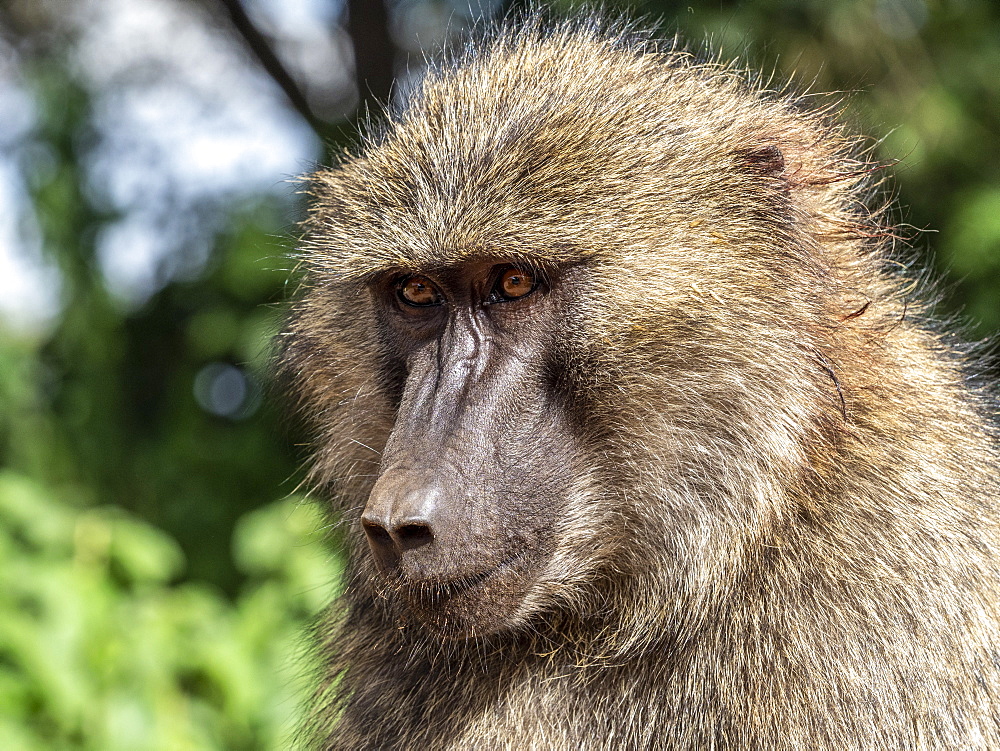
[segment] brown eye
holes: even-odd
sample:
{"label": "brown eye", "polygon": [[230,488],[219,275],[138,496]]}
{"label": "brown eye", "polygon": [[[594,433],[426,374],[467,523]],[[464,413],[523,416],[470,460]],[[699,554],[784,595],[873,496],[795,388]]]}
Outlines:
{"label": "brown eye", "polygon": [[406,277],[399,282],[397,288],[397,293],[400,299],[408,305],[421,307],[438,305],[443,302],[443,298],[434,284],[426,277],[418,275]]}
{"label": "brown eye", "polygon": [[529,270],[517,267],[507,267],[499,275],[492,291],[491,301],[496,302],[514,300],[526,296],[536,288],[537,284],[535,274]]}

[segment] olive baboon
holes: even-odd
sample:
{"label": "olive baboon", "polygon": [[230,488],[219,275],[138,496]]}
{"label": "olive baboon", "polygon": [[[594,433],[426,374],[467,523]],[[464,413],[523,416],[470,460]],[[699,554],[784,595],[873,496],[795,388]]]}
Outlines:
{"label": "olive baboon", "polygon": [[315,715],[319,746],[334,749],[1000,749],[1000,494],[994,400],[970,375],[966,351],[935,327],[892,257],[892,233],[878,213],[864,209],[875,168],[831,116],[748,82],[744,76],[588,20],[502,32],[432,72],[406,105],[337,167],[314,175],[315,204],[302,243],[303,288],[284,335],[282,364],[318,435],[313,477],[337,499],[351,549],[350,579],[330,616],[327,676]]}

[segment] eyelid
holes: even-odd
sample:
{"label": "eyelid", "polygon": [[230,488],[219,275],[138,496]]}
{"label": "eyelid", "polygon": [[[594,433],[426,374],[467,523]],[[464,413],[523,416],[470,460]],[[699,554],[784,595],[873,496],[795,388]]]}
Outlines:
{"label": "eyelid", "polygon": [[[517,302],[533,295],[546,280],[542,270],[530,264],[507,263],[495,267],[492,273],[492,281],[489,288],[489,294],[484,303],[493,304]],[[523,274],[530,276],[533,282],[531,289],[523,295],[512,297],[505,296],[499,289],[504,275],[508,270],[515,270]]]}
{"label": "eyelid", "polygon": [[[428,277],[422,274],[406,274],[397,278],[393,284],[393,286],[397,300],[408,308],[416,308],[416,309],[437,307],[444,304],[445,297],[437,285]],[[429,302],[416,302],[408,298],[405,294],[406,285],[410,282],[416,280],[421,280],[418,282],[433,293],[434,299]]]}

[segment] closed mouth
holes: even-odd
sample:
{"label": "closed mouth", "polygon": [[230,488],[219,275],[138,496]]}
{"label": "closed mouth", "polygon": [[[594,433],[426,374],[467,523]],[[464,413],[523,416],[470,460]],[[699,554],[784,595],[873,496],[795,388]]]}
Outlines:
{"label": "closed mouth", "polygon": [[401,581],[404,591],[411,602],[421,607],[433,607],[442,605],[452,599],[482,586],[488,582],[509,572],[525,559],[525,553],[519,553],[502,561],[494,567],[472,574],[448,580]]}

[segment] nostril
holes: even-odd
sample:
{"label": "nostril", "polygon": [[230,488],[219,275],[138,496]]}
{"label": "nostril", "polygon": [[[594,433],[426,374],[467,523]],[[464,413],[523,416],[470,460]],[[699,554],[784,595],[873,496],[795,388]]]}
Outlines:
{"label": "nostril", "polygon": [[432,530],[429,524],[418,522],[411,522],[399,526],[395,531],[395,536],[400,546],[403,551],[410,550],[423,546],[432,542],[434,538]]}
{"label": "nostril", "polygon": [[377,523],[366,520],[362,520],[362,525],[370,541],[374,544],[381,546],[392,546],[393,542],[390,533],[384,527]]}
{"label": "nostril", "polygon": [[379,523],[366,519],[362,519],[362,525],[368,539],[369,545],[379,569],[384,572],[388,572],[396,568],[399,564],[399,551],[395,542],[387,529]]}
{"label": "nostril", "polygon": [[432,542],[434,537],[430,524],[421,520],[409,520],[392,528],[391,532],[383,524],[370,519],[362,518],[362,525],[371,546],[374,551],[383,557],[394,555],[423,546]]}
{"label": "nostril", "polygon": [[366,519],[361,519],[361,526],[365,528],[365,532],[367,532],[369,537],[389,539],[389,532],[382,525],[377,522],[371,522]]}

